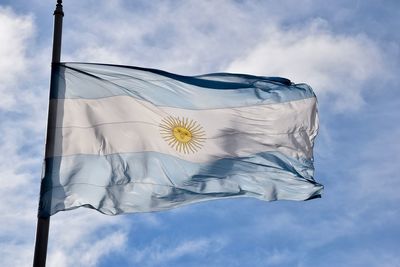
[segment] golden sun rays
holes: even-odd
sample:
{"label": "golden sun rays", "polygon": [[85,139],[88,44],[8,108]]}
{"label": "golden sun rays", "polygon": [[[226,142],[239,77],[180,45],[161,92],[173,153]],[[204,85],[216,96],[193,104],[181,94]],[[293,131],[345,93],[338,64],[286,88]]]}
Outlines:
{"label": "golden sun rays", "polygon": [[160,124],[160,131],[161,135],[166,142],[173,148],[179,152],[182,152],[186,154],[193,153],[197,152],[202,147],[205,140],[205,133],[202,127],[195,121],[191,119],[181,117],[183,118],[169,116],[163,119]]}

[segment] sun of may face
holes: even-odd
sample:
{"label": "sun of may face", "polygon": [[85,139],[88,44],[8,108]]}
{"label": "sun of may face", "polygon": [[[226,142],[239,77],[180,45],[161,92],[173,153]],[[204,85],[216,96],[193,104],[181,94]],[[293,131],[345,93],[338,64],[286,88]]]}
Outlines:
{"label": "sun of may face", "polygon": [[160,132],[163,138],[170,146],[178,151],[186,154],[190,153],[194,153],[198,151],[202,146],[205,140],[205,133],[200,125],[195,121],[191,119],[186,118],[182,118],[169,116],[169,117],[164,118],[160,124]]}
{"label": "sun of may face", "polygon": [[178,126],[173,129],[173,134],[176,139],[180,142],[186,143],[190,142],[192,138],[192,134],[190,131],[183,127]]}

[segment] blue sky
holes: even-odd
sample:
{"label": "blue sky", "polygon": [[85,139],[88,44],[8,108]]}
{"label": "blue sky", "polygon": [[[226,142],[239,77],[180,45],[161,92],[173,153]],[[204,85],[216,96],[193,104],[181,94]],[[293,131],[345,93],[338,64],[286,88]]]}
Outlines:
{"label": "blue sky", "polygon": [[[400,145],[397,140],[400,133],[400,75],[400,1],[314,1],[310,0],[294,1],[144,1],[68,0],[65,4],[62,61],[101,62],[157,68],[188,75],[226,71],[286,77],[297,83],[306,82],[313,87],[318,97],[321,126],[315,149],[316,180],[326,186],[321,199],[304,202],[279,201],[270,203],[252,199],[221,200],[192,205],[165,212],[108,216],[83,208],[57,214],[51,218],[48,266],[253,266],[400,266],[400,231],[399,178]],[[0,266],[31,266],[36,223],[36,216],[46,123],[51,51],[53,0],[0,0],[0,182]]]}

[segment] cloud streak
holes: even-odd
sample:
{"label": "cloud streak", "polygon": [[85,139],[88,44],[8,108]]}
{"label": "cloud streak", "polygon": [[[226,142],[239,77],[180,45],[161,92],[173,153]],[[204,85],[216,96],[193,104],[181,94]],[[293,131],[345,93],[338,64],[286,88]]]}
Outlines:
{"label": "cloud streak", "polygon": [[25,58],[28,47],[26,45],[34,36],[35,27],[34,26],[32,16],[29,15],[17,16],[11,8],[3,7],[0,6],[0,43],[2,44],[0,47],[0,108],[4,109],[9,108],[14,105],[16,100],[9,92],[16,89],[16,85],[19,77],[23,76],[27,69]]}
{"label": "cloud streak", "polygon": [[336,34],[330,31],[325,21],[316,18],[306,27],[283,30],[277,27],[272,28],[268,31],[264,40],[260,42],[249,53],[234,61],[228,66],[228,71],[254,73],[261,75],[269,74],[275,76],[290,77],[295,83],[308,82],[322,98],[333,98],[334,108],[339,111],[359,109],[364,103],[362,93],[368,83],[379,77],[384,77],[387,70],[385,65],[383,52],[375,42],[362,34],[354,36]]}
{"label": "cloud streak", "polygon": [[202,257],[206,255],[218,253],[226,245],[226,240],[221,238],[199,238],[201,239],[184,240],[180,242],[173,242],[162,240],[155,240],[152,244],[141,249],[135,249],[132,254],[133,254],[132,260],[135,265],[146,266],[162,266],[173,263],[175,261],[181,258],[189,256],[194,256],[195,258]]}

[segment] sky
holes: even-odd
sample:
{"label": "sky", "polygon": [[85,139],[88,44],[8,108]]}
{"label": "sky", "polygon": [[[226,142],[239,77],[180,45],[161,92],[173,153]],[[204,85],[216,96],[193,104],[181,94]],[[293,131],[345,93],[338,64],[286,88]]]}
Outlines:
{"label": "sky", "polygon": [[[183,266],[187,267],[214,266],[299,266],[366,266],[393,267],[400,266],[400,178],[398,168],[400,160],[400,86],[400,2],[396,0],[377,0],[349,1],[345,0],[253,1],[237,0],[191,1],[65,0],[63,38],[61,61],[110,63],[155,68],[186,75],[195,75],[213,72],[232,72],[285,77],[296,83],[307,83],[313,87],[319,101],[320,131],[314,148],[316,180],[326,186],[322,198],[304,202],[284,201],[268,202],[247,198],[211,201],[162,212],[108,216],[84,208],[58,213],[51,218],[47,266],[95,266],[102,267],[125,266]],[[31,266],[35,240],[36,220],[47,117],[51,54],[54,0],[0,0],[0,267]]]}

